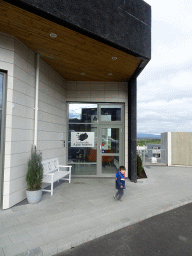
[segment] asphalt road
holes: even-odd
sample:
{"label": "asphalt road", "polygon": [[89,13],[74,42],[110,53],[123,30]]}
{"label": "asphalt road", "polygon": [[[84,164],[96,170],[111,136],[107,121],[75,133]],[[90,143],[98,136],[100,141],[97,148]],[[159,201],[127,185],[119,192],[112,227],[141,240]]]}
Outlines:
{"label": "asphalt road", "polygon": [[170,211],[153,217],[117,231],[73,248],[62,253],[57,254],[57,256],[109,256],[122,256],[126,255],[131,256],[154,256],[158,255],[169,256],[192,256],[192,204],[187,204],[187,205],[174,209]]}

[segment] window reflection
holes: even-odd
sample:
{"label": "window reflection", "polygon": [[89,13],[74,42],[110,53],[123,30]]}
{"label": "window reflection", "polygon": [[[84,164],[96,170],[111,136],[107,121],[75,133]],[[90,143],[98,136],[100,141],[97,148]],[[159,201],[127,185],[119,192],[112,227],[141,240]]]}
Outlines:
{"label": "window reflection", "polygon": [[108,155],[110,156],[102,156],[102,173],[104,173],[108,174],[115,173],[118,171],[119,167],[119,156],[112,156]]}
{"label": "window reflection", "polygon": [[113,121],[121,121],[121,106],[104,106],[106,107],[101,107],[101,121],[107,121],[105,122],[110,121],[108,122]]}
{"label": "window reflection", "polygon": [[119,153],[119,128],[103,128],[102,131],[102,153]]}
{"label": "window reflection", "polygon": [[80,123],[93,123],[97,122],[97,104],[69,104],[69,122]]}
{"label": "window reflection", "polygon": [[96,175],[97,173],[97,165],[95,164],[72,164],[72,168],[71,171],[72,175]]}

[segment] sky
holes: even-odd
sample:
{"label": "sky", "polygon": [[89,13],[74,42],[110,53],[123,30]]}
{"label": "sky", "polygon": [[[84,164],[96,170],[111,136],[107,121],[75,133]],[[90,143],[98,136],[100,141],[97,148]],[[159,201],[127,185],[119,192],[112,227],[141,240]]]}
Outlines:
{"label": "sky", "polygon": [[164,132],[192,132],[192,1],[188,0],[176,0],[172,1],[145,0],[152,8],[152,58],[148,64],[139,76],[137,80],[137,133],[145,133],[160,134]]}

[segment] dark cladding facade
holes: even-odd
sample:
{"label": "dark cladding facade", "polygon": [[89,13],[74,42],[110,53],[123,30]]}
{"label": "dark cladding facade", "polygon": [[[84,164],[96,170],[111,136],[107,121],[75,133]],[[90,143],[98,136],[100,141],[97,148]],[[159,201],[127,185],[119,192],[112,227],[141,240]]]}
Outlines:
{"label": "dark cladding facade", "polygon": [[[20,7],[64,26],[72,29],[104,43],[141,58],[144,61],[142,69],[146,63],[150,60],[151,56],[151,8],[148,4],[141,0],[137,1],[131,0],[126,1],[122,0],[111,1],[87,0],[80,1],[74,0],[70,1],[64,0],[21,0],[14,1],[14,5]],[[9,2],[13,5],[13,1],[6,1]]]}

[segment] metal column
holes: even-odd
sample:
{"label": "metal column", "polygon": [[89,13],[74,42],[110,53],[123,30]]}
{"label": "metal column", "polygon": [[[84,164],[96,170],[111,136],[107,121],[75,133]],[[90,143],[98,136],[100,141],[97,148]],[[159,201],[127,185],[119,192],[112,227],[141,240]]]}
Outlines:
{"label": "metal column", "polygon": [[136,78],[132,78],[128,83],[128,176],[131,181],[136,182],[137,180],[137,82]]}

